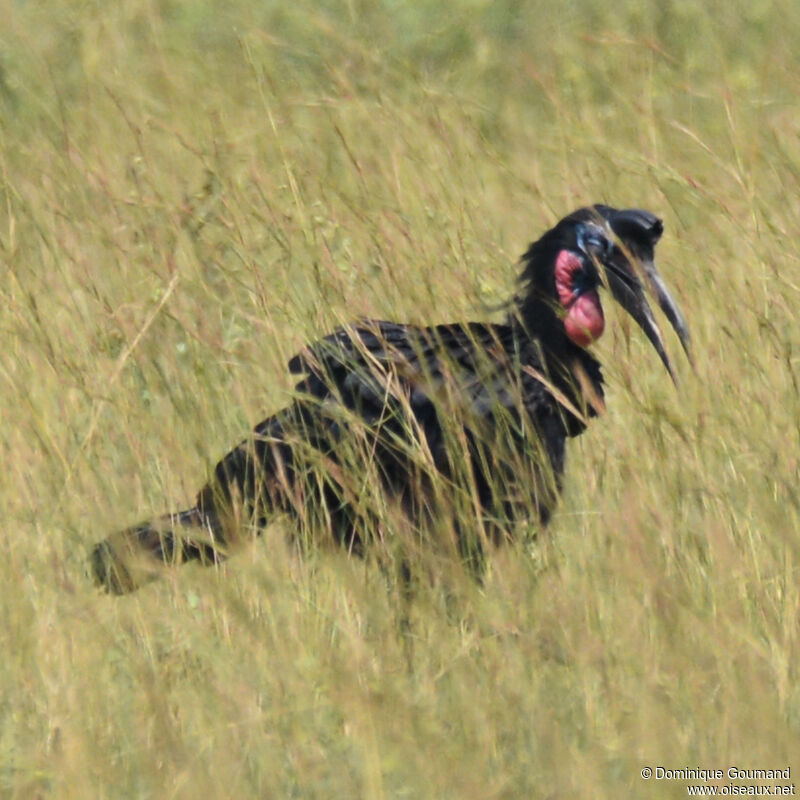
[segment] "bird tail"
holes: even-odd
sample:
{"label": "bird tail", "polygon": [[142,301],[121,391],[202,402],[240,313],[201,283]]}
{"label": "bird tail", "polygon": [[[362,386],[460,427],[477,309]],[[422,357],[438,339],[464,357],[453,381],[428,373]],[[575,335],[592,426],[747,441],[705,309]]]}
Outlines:
{"label": "bird tail", "polygon": [[[96,545],[91,552],[90,564],[95,582],[112,594],[126,594],[157,578],[164,565],[178,565],[194,559],[205,565],[218,563],[225,558],[213,544],[219,538],[220,526],[216,516],[196,507],[165,515],[113,534]],[[187,537],[180,534],[182,528],[192,528],[201,530],[201,537]]]}

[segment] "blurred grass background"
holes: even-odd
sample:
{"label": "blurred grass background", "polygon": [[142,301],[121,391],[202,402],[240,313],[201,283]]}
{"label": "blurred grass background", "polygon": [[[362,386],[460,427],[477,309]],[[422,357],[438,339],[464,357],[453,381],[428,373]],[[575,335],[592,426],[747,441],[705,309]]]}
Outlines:
{"label": "blurred grass background", "polygon": [[[584,798],[685,796],[685,782],[642,781],[642,766],[800,768],[799,618],[800,288],[800,6],[790,0],[564,2],[362,0],[349,2],[75,1],[0,0],[0,447],[0,795],[10,797]],[[666,219],[658,263],[691,322],[697,362],[695,377],[669,339],[682,379],[676,394],[646,340],[606,303],[611,323],[597,349],[607,368],[609,412],[569,447],[566,494],[549,532],[546,559],[514,547],[495,556],[485,588],[463,586],[456,619],[437,584],[421,588],[413,610],[413,650],[406,652],[385,583],[374,567],[327,552],[300,564],[273,529],[217,573],[190,567],[127,598],[97,594],[83,574],[87,548],[106,532],[190,501],[216,460],[288,396],[285,362],[301,343],[358,314],[424,323],[483,316],[512,290],[517,257],[549,224],[580,205],[598,201],[649,208]]]}

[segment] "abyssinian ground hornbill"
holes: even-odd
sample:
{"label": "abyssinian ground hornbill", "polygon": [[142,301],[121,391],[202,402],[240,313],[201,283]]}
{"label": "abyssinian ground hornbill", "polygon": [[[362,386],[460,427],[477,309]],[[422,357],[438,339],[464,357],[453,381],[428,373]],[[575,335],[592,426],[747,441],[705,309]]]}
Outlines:
{"label": "abyssinian ground hornbill", "polygon": [[304,349],[289,362],[290,371],[302,376],[292,403],[258,425],[250,437],[221,460],[193,507],[116,533],[93,548],[91,563],[96,580],[115,594],[131,590],[150,577],[157,563],[178,564],[192,559],[211,564],[222,560],[246,531],[258,531],[278,514],[290,514],[300,538],[326,536],[359,554],[371,542],[384,538],[385,509],[400,509],[399,518],[420,541],[436,529],[453,543],[455,553],[472,562],[487,543],[512,535],[517,522],[538,518],[545,525],[560,492],[567,438],[582,433],[588,420],[603,408],[601,365],[585,349],[603,333],[604,317],[598,290],[604,287],[640,325],[674,380],[672,367],[645,292],[652,293],[689,354],[689,334],[684,318],[655,268],[653,250],[663,231],[662,221],[648,211],[596,205],[573,212],[531,245],[522,258],[523,271],[503,324],[471,323],[420,327],[367,319],[342,327]]}

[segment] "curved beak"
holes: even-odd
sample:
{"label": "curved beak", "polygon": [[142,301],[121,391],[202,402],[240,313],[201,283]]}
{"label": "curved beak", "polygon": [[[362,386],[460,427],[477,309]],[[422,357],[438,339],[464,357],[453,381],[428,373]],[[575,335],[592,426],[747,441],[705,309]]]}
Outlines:
{"label": "curved beak", "polygon": [[638,324],[653,345],[676,386],[677,380],[664,344],[663,337],[647,299],[644,284],[629,264],[633,261],[638,262],[644,275],[645,282],[678,336],[689,360],[693,364],[689,331],[683,314],[656,269],[652,259],[637,259],[633,255],[628,263],[621,265],[610,260],[606,264],[606,272],[609,288],[613,296]]}
{"label": "curved beak", "polygon": [[662,310],[680,339],[684,351],[689,361],[693,366],[690,335],[687,323],[680,309],[656,269],[652,260],[641,262],[651,290],[655,296]]}
{"label": "curved beak", "polygon": [[594,210],[600,222],[610,227],[615,242],[594,253],[590,247],[583,248],[595,264],[603,264],[602,280],[614,297],[639,325],[653,345],[675,384],[677,380],[665,347],[662,335],[646,296],[648,292],[653,295],[678,336],[690,363],[694,367],[691,351],[690,335],[684,316],[655,267],[654,260],[654,249],[663,232],[663,221],[647,210],[633,208],[620,210],[604,205],[595,205]]}

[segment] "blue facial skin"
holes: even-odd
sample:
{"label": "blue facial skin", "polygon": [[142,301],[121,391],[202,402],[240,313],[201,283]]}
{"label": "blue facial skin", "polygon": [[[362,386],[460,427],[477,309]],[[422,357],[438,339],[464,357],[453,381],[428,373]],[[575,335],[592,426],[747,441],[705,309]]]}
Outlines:
{"label": "blue facial skin", "polygon": [[603,233],[593,226],[580,225],[577,230],[576,241],[581,257],[582,269],[575,271],[572,276],[572,288],[574,297],[577,297],[583,293],[597,288],[600,281],[594,261],[604,259],[609,256],[613,247],[612,243]]}
{"label": "blue facial skin", "polygon": [[597,284],[596,277],[590,274],[589,270],[594,268],[584,264],[584,268],[576,271],[572,277],[572,288],[573,296],[576,298],[585,292],[596,288]]}

